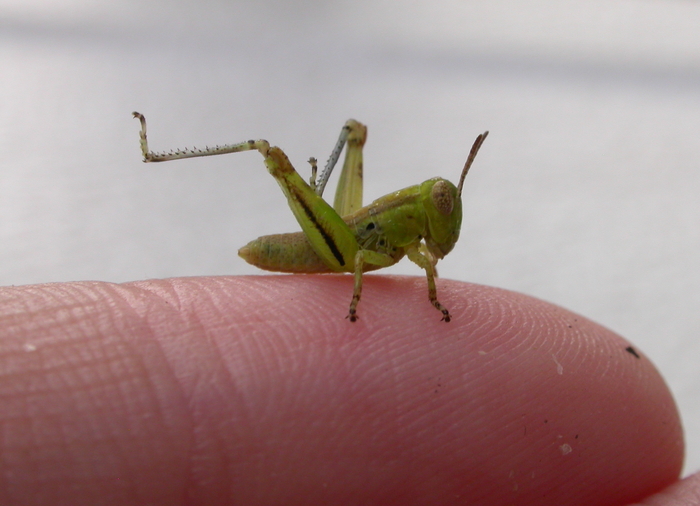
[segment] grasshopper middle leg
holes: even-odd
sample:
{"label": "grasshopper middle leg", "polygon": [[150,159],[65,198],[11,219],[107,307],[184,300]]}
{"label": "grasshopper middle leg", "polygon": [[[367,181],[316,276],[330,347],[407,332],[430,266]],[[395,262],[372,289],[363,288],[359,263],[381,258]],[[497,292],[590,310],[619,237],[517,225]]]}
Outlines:
{"label": "grasshopper middle leg", "polygon": [[355,256],[354,285],[353,296],[350,305],[347,317],[351,322],[355,322],[358,318],[356,309],[361,297],[363,276],[363,272],[364,264],[367,263],[383,267],[387,267],[394,264],[395,260],[391,256],[381,253],[369,250],[359,249]]}

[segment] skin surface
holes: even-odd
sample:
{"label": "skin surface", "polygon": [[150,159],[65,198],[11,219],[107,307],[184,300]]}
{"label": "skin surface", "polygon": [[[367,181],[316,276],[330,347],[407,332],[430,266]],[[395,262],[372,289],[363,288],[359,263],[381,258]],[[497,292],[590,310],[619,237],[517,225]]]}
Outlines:
{"label": "skin surface", "polygon": [[557,306],[513,292],[440,279],[437,293],[454,318],[451,323],[441,322],[439,313],[428,303],[424,278],[366,276],[358,323],[344,319],[352,291],[353,277],[332,275],[183,278],[116,284],[96,282],[66,283],[0,288],[0,505],[217,505],[221,504],[496,505],[622,505],[636,502],[656,506],[698,504],[700,480],[697,475],[677,483],[683,459],[683,438],[678,413],[667,386],[643,351],[605,328]]}

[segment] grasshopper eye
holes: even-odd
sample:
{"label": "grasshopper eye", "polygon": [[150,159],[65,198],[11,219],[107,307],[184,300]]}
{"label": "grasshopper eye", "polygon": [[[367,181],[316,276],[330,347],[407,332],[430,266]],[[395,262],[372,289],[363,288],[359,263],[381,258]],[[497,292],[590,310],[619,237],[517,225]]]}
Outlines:
{"label": "grasshopper eye", "polygon": [[452,213],[454,206],[454,198],[451,193],[449,184],[443,180],[435,182],[431,191],[431,200],[436,209],[442,214],[448,216]]}

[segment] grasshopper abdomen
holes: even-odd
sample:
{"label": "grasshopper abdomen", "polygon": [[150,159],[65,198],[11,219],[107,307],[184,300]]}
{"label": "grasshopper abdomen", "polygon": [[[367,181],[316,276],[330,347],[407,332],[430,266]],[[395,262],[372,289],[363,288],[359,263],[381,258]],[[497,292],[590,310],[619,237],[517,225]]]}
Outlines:
{"label": "grasshopper abdomen", "polygon": [[263,236],[250,242],[245,246],[239,249],[238,254],[247,262],[259,268],[270,271],[293,273],[329,273],[334,272],[316,253],[303,232],[278,234]]}

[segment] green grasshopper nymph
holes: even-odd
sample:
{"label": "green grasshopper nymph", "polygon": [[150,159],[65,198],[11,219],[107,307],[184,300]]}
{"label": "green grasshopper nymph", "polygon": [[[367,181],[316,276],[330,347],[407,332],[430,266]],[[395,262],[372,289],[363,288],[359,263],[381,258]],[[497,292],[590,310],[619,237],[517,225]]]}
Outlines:
{"label": "green grasshopper nymph", "polygon": [[[450,322],[450,312],[438,301],[435,279],[437,262],[452,250],[459,237],[462,218],[461,194],[465,177],[488,131],[476,138],[463,169],[457,186],[444,179],[437,177],[382,197],[362,208],[363,164],[362,151],[368,129],[362,124],[348,119],[317,183],[316,159],[310,159],[312,174],[309,185],[296,171],[283,151],[264,140],[254,140],[202,149],[188,149],[159,153],[149,151],[146,132],[146,120],[142,114],[134,111],[133,116],[141,121],[140,144],[145,163],[255,150],[261,153],[268,170],[280,186],[303,232],[263,236],[242,247],[237,253],[248,262],[262,269],[271,271],[297,273],[319,273],[348,272],[354,274],[354,289],[347,317],[352,323],[359,318],[356,309],[361,297],[363,273],[396,264],[404,255],[426,271],[429,300],[442,314],[442,321]],[[323,191],[342,150],[347,143],[346,155],[333,207],[322,198]]]}

